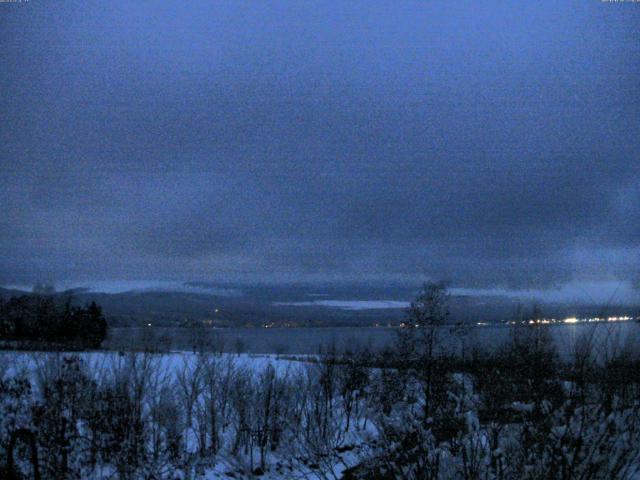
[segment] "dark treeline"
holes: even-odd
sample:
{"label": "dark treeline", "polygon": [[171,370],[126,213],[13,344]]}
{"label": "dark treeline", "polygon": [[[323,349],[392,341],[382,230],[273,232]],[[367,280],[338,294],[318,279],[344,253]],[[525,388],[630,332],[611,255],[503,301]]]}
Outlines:
{"label": "dark treeline", "polygon": [[22,344],[27,342],[72,345],[88,348],[98,348],[107,335],[107,323],[100,306],[93,302],[83,307],[73,305],[71,298],[62,299],[52,295],[35,294],[13,297],[6,301],[0,300],[0,340],[18,341]]}

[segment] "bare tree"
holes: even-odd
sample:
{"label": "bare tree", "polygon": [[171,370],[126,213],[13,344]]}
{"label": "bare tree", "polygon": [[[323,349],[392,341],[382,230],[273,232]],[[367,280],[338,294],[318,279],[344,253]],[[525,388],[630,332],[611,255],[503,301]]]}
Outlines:
{"label": "bare tree", "polygon": [[352,415],[357,420],[359,402],[365,387],[368,382],[368,370],[363,364],[365,356],[347,348],[343,353],[338,364],[337,381],[338,385],[337,390],[342,401],[342,408],[345,418],[345,431],[349,431]]}
{"label": "bare tree", "polygon": [[417,372],[425,391],[425,420],[430,416],[434,399],[434,394],[439,386],[436,382],[441,382],[444,378],[438,370],[437,355],[438,328],[447,322],[449,318],[449,293],[444,283],[426,282],[409,308],[404,330],[400,335],[400,347],[405,348],[413,348],[415,353],[407,360],[408,364],[400,365],[404,368],[409,368]]}
{"label": "bare tree", "polygon": [[186,416],[186,428],[190,430],[193,426],[193,418],[194,408],[203,388],[202,380],[203,376],[204,364],[201,360],[200,356],[195,357],[192,355],[182,355],[182,368],[176,374],[176,385],[183,403],[183,410]]}

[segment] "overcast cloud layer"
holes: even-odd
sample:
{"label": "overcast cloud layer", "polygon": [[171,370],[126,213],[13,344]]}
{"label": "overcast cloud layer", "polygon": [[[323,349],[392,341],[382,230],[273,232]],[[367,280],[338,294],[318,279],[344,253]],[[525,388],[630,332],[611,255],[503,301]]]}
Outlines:
{"label": "overcast cloud layer", "polygon": [[0,3],[0,283],[120,279],[289,279],[385,279],[441,278],[463,288],[549,288],[573,282],[638,282],[640,250],[640,6],[592,1],[556,2],[181,2],[89,1]]}

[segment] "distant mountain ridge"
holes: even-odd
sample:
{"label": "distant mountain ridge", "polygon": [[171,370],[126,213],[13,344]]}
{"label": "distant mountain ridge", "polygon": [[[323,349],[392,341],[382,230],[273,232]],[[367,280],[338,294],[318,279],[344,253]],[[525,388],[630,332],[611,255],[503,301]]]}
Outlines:
{"label": "distant mountain ridge", "polygon": [[[400,287],[357,285],[288,285],[268,286],[260,285],[246,286],[197,284],[191,283],[179,291],[148,288],[112,293],[98,292],[88,288],[76,288],[54,293],[58,296],[72,296],[74,303],[82,305],[94,301],[101,305],[112,326],[137,326],[150,324],[160,326],[181,326],[204,325],[222,327],[261,326],[363,326],[397,324],[405,318],[404,304],[412,300],[415,289],[408,287]],[[451,295],[451,322],[490,323],[515,319],[519,311],[526,311],[533,306],[510,297],[471,295]],[[572,316],[590,316],[602,314],[603,306],[537,303],[545,316],[560,318]],[[609,315],[638,315],[640,307],[629,306],[625,307],[609,307]],[[0,299],[30,293],[14,289],[0,288]],[[349,302],[356,302],[364,308],[349,308]],[[366,305],[381,305],[386,308],[366,308]]]}

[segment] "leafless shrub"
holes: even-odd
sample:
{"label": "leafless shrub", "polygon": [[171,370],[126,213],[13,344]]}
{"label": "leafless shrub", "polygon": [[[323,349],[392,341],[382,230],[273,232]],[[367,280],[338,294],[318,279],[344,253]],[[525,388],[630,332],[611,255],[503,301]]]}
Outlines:
{"label": "leafless shrub", "polygon": [[33,420],[38,432],[42,476],[53,478],[78,477],[83,469],[90,461],[87,451],[87,443],[79,428],[80,420],[85,417],[85,410],[95,388],[86,371],[86,364],[77,356],[64,356],[60,354],[38,356],[37,366],[40,400],[33,409]]}
{"label": "leafless shrub", "polygon": [[369,377],[368,369],[363,365],[367,355],[366,351],[358,352],[346,348],[340,358],[340,362],[337,367],[337,388],[342,404],[342,408],[345,418],[345,431],[349,431],[353,416],[357,426],[359,418],[361,398],[364,394]]}
{"label": "leafless shrub", "polygon": [[182,367],[176,372],[176,386],[186,419],[186,429],[193,429],[193,416],[196,403],[203,389],[203,382],[204,364],[199,357],[195,358],[189,355],[182,355]]}

